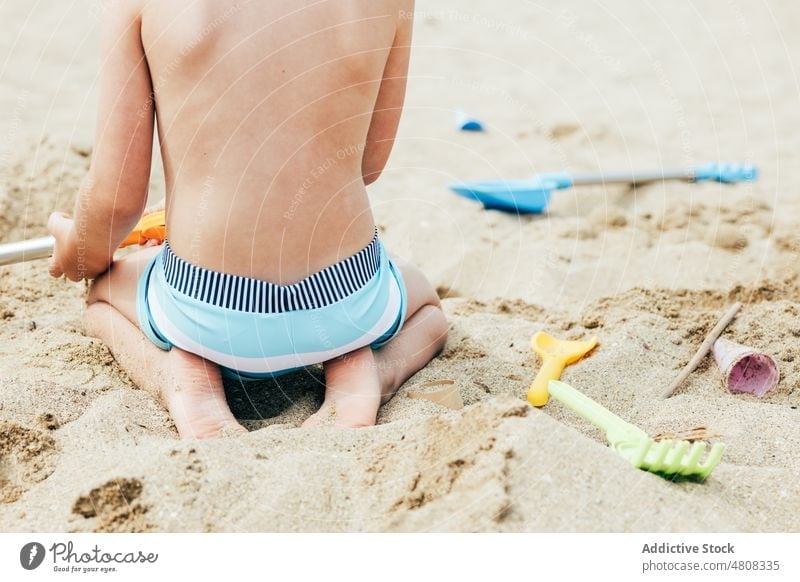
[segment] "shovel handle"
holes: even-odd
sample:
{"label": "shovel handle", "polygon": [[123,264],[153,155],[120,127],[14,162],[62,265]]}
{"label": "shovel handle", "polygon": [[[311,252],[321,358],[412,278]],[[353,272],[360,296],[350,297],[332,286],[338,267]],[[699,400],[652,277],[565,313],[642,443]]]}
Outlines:
{"label": "shovel handle", "polygon": [[48,258],[52,255],[55,243],[55,239],[51,236],[47,236],[29,240],[9,243],[0,245],[0,266],[8,265],[26,261],[39,259]]}
{"label": "shovel handle", "polygon": [[564,370],[566,363],[563,359],[548,357],[544,357],[542,366],[536,376],[527,394],[527,399],[533,406],[542,407],[546,405],[549,399],[548,384],[550,380],[556,380],[560,377]]}
{"label": "shovel handle", "polygon": [[703,181],[712,180],[724,183],[731,183],[755,180],[758,176],[758,170],[753,165],[710,162],[690,168],[631,172],[620,172],[574,175],[571,182],[575,185],[587,185],[621,183],[638,185],[669,180],[692,181]]}
{"label": "shovel handle", "polygon": [[631,425],[595,401],[586,396],[568,384],[556,380],[549,382],[549,390],[552,397],[556,399],[579,415],[607,433],[615,429],[627,428]]}
{"label": "shovel handle", "polygon": [[670,180],[692,181],[696,179],[696,172],[692,169],[680,169],[678,170],[661,170],[638,172],[621,172],[601,173],[581,174],[573,176],[573,185],[579,185],[625,184],[633,184],[637,185]]}

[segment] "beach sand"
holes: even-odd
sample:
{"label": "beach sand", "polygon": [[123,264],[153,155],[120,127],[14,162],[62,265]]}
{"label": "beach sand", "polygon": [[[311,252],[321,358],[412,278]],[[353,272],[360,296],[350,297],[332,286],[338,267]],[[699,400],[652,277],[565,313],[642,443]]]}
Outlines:
{"label": "beach sand", "polygon": [[[419,0],[407,107],[389,168],[370,190],[383,239],[390,249],[420,265],[439,290],[452,328],[445,352],[406,384],[380,412],[378,427],[356,430],[297,428],[319,403],[322,377],[316,369],[247,387],[227,385],[233,410],[251,432],[241,437],[199,442],[179,441],[169,417],[154,398],[134,386],[101,343],[86,337],[81,326],[85,286],[48,278],[44,261],[0,268],[0,531],[800,531],[800,281],[797,270],[800,247],[800,153],[797,62],[800,40],[790,26],[800,18],[800,6],[788,0],[762,5],[668,4],[660,8],[617,0],[600,4],[506,2],[501,12],[478,0]],[[84,0],[34,10],[29,3],[12,0],[0,9],[0,174],[0,242],[41,236],[50,211],[69,210],[91,154],[97,66],[97,3]],[[566,370],[563,379],[652,435],[705,426],[728,446],[722,463],[705,483],[675,482],[630,467],[605,445],[603,435],[556,402],[535,410],[523,399],[540,363],[528,346],[538,329],[572,340],[596,335],[601,343],[591,356]],[[729,186],[712,183],[593,187],[557,192],[546,215],[520,217],[486,210],[447,191],[448,182],[463,179],[519,178],[543,171],[627,170],[679,166],[718,159],[756,163],[762,172],[758,183]],[[778,387],[763,399],[727,393],[713,359],[707,358],[671,400],[659,399],[727,306],[736,299],[745,306],[723,336],[773,355],[783,375]],[[455,380],[466,408],[455,412],[406,393],[435,380]],[[460,107],[481,118],[489,129],[484,135],[455,132],[452,112]],[[152,199],[163,197],[163,178],[155,172]]]}

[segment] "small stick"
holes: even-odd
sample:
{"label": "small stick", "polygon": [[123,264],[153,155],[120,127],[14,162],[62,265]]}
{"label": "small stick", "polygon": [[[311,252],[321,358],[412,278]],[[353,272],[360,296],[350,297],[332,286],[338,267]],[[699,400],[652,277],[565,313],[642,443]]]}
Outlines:
{"label": "small stick", "polygon": [[737,301],[730,307],[717,324],[709,333],[693,357],[684,368],[678,377],[669,388],[662,395],[663,400],[671,397],[674,393],[695,369],[712,348],[713,344],[735,317],[743,305]]}

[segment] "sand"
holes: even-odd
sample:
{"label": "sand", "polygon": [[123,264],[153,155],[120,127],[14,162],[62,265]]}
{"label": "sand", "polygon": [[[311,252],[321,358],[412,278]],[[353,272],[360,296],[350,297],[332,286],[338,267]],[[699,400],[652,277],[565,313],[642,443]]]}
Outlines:
{"label": "sand", "polygon": [[[800,282],[797,271],[800,238],[798,92],[794,55],[800,54],[800,41],[792,28],[800,8],[790,0],[760,4],[650,6],[616,0],[595,4],[567,1],[539,6],[515,0],[499,11],[478,0],[420,0],[407,110],[389,169],[370,191],[386,246],[420,265],[439,290],[452,328],[445,352],[409,381],[380,414],[378,427],[360,430],[297,428],[319,403],[321,376],[316,369],[252,387],[227,386],[233,410],[251,432],[241,437],[199,442],[179,441],[168,415],[150,395],[135,387],[101,343],[84,336],[81,315],[85,286],[49,279],[43,262],[0,268],[0,531],[800,531],[796,500],[800,494]],[[0,63],[0,242],[40,236],[50,211],[68,210],[91,153],[97,64],[97,5],[87,0],[40,9],[15,0],[0,5]],[[705,426],[729,446],[722,463],[705,483],[672,482],[630,467],[606,447],[601,433],[555,402],[534,410],[522,399],[540,363],[528,348],[531,335],[542,329],[571,340],[598,335],[600,348],[565,372],[563,379],[652,434]],[[659,184],[633,189],[617,185],[559,192],[544,216],[521,217],[486,211],[446,190],[449,180],[524,176],[547,170],[593,171],[675,166],[716,159],[757,163],[763,175],[755,185]],[[723,336],[773,355],[783,374],[779,386],[765,398],[728,393],[710,356],[668,402],[659,398],[728,305],[738,299],[745,307]],[[458,412],[406,394],[427,382],[454,379],[466,407]],[[488,124],[488,132],[479,135],[454,132],[452,111],[462,107]],[[153,200],[163,196],[163,179],[153,175]]]}

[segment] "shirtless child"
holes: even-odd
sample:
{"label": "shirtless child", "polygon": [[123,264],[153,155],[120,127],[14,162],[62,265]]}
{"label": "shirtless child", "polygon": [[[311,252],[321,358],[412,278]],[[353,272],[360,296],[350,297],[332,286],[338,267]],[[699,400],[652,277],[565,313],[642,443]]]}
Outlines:
{"label": "shirtless child", "polygon": [[[234,418],[225,399],[221,376],[260,379],[324,361],[326,387],[323,408],[305,422],[306,427],[334,417],[337,427],[373,426],[378,407],[443,348],[448,328],[435,291],[417,268],[388,256],[378,237],[365,187],[381,175],[393,144],[403,104],[409,58],[412,0],[118,0],[109,4],[102,21],[102,62],[98,125],[91,167],[78,195],[72,219],[55,212],[48,225],[57,242],[50,273],[74,280],[93,279],[85,316],[87,333],[104,341],[137,384],[162,398],[183,438],[206,438],[244,429]],[[113,252],[140,218],[146,203],[156,121],[166,180],[167,244],[138,251],[112,263]]]}

